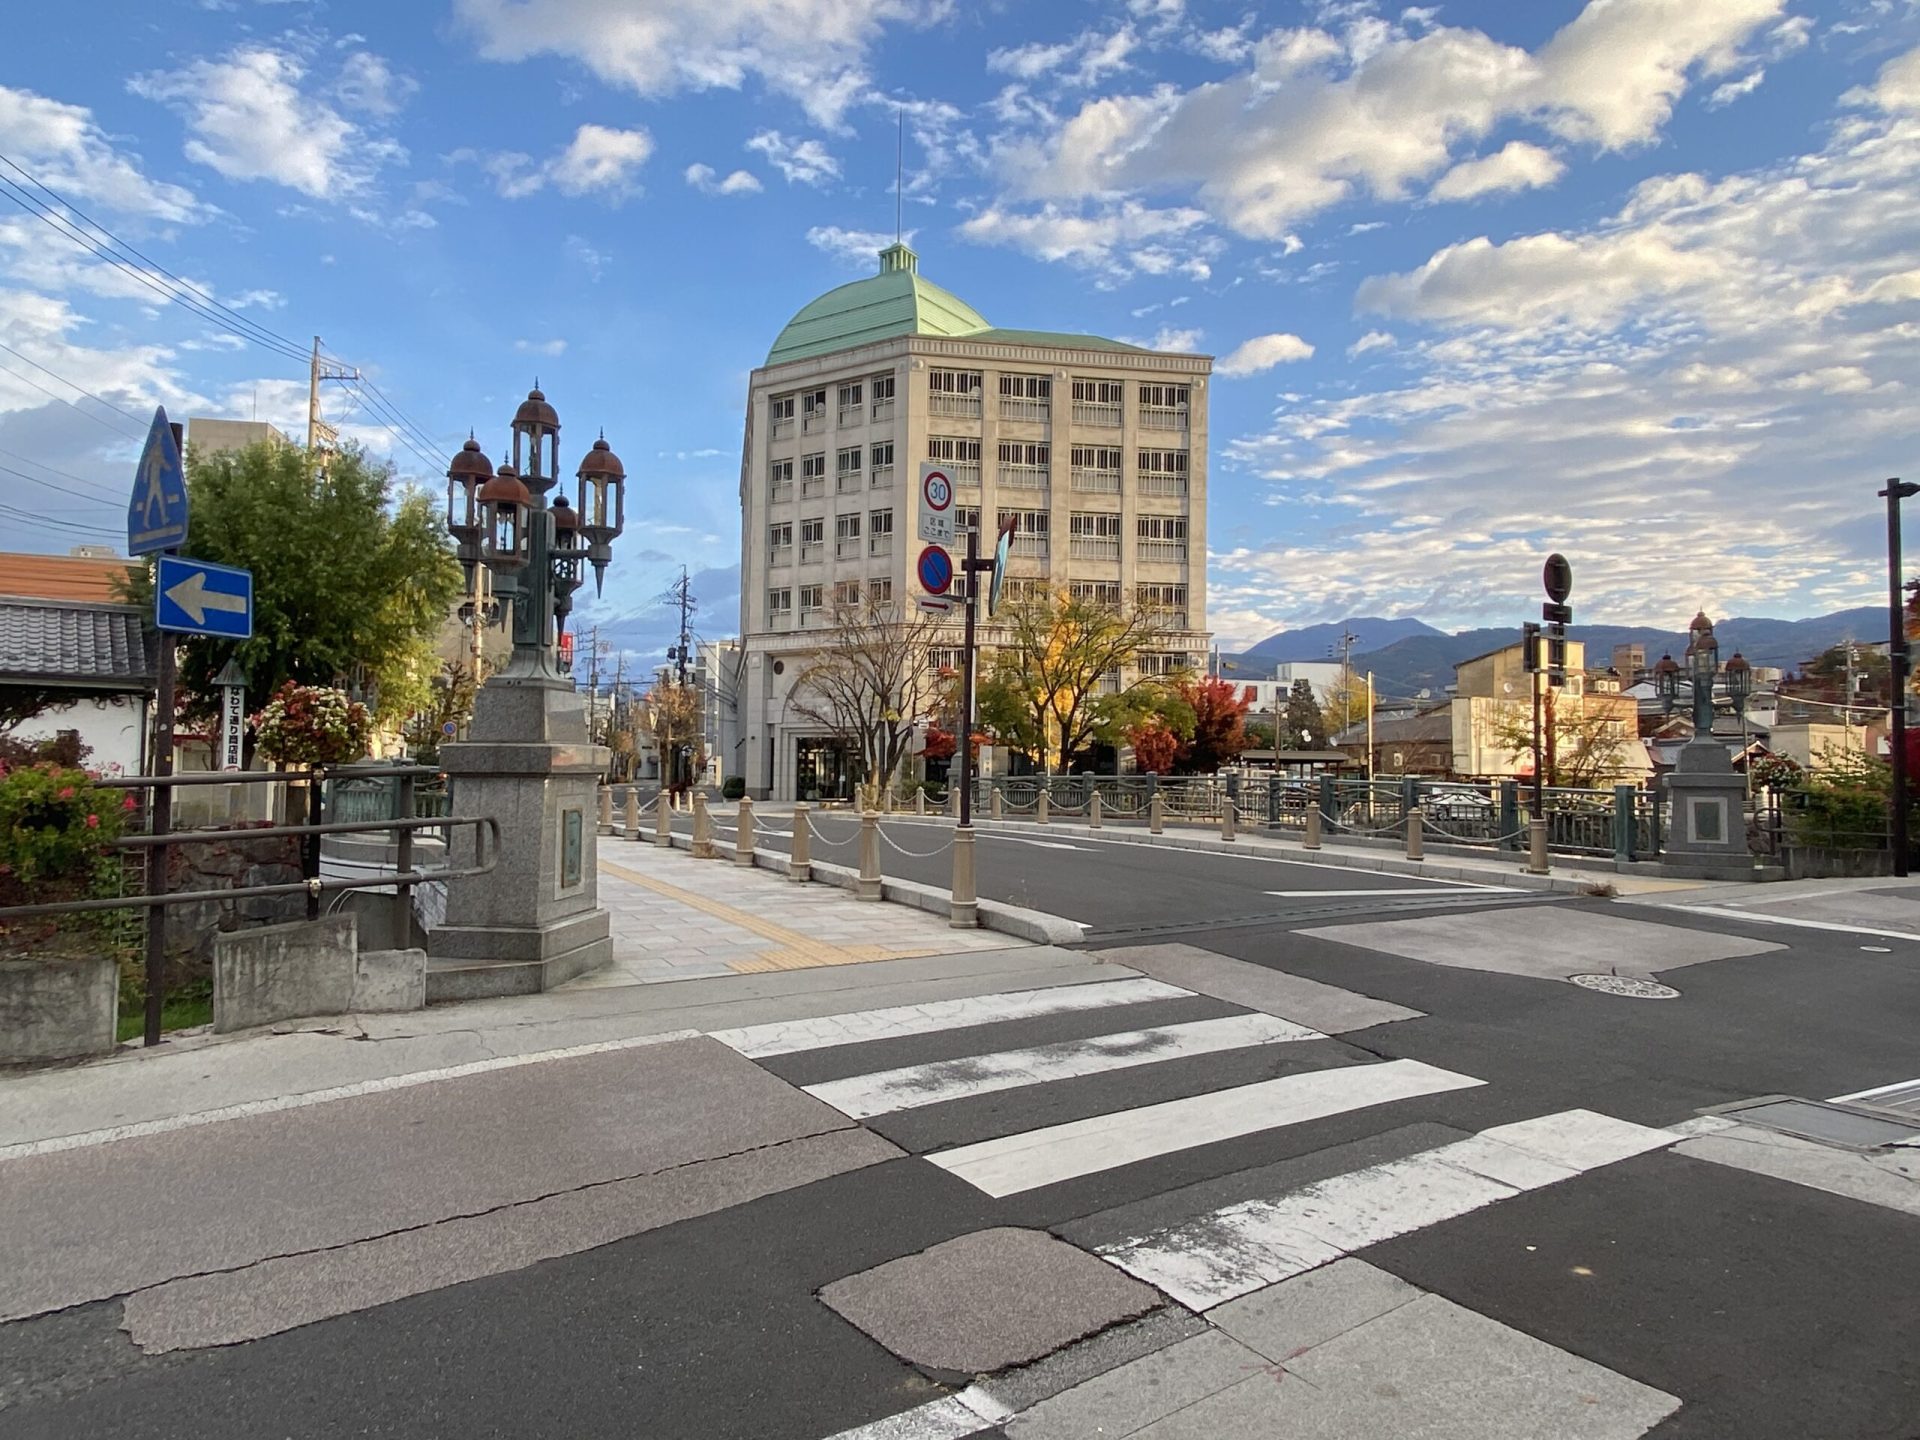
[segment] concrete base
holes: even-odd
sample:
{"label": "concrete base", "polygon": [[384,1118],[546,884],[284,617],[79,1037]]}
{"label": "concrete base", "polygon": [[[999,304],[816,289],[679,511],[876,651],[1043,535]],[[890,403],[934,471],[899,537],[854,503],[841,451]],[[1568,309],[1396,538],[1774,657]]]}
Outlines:
{"label": "concrete base", "polygon": [[609,914],[597,909],[534,929],[498,927],[444,926],[433,931],[434,944],[426,967],[426,998],[428,1003],[539,993],[613,963]]}
{"label": "concrete base", "polygon": [[285,1020],[349,1012],[353,1000],[357,962],[357,921],[351,914],[220,934],[214,941],[214,1031],[222,1033]]}
{"label": "concrete base", "polygon": [[427,958],[424,949],[361,950],[357,956],[351,1007],[351,1013],[409,1012],[424,1008],[426,1001],[426,977]]}
{"label": "concrete base", "polygon": [[1754,858],[1748,848],[1745,815],[1745,781],[1732,770],[1725,748],[1716,742],[1692,743],[1682,748],[1675,771],[1663,781],[1671,800],[1672,832],[1661,854],[1664,873],[1693,878],[1738,881],[1758,879]]}
{"label": "concrete base", "polygon": [[82,1058],[107,1053],[116,1046],[119,969],[112,959],[94,957],[77,959],[0,960],[0,1065],[36,1064]]}

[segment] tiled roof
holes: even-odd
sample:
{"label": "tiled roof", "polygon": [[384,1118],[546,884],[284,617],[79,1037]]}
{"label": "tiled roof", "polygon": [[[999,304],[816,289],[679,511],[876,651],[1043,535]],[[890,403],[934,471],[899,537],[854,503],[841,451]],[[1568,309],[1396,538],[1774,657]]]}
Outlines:
{"label": "tiled roof", "polygon": [[70,601],[116,602],[119,598],[113,582],[127,575],[136,563],[123,559],[17,553],[0,553],[0,593]]}
{"label": "tiled roof", "polygon": [[0,683],[69,684],[86,689],[145,690],[153,680],[144,633],[142,611],[131,606],[45,600],[28,597],[0,596]]}

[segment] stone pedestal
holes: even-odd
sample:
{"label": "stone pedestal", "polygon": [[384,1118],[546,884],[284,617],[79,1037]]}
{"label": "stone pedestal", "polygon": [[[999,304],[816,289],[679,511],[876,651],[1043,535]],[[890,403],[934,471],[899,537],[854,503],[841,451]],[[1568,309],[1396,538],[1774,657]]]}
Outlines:
{"label": "stone pedestal", "polygon": [[1744,779],[1733,770],[1725,745],[1709,740],[1695,740],[1682,748],[1676,768],[1664,781],[1671,804],[1671,827],[1663,855],[1663,869],[1680,877],[1751,881],[1758,877],[1746,834]]}
{"label": "stone pedestal", "polygon": [[[428,999],[438,1001],[538,992],[612,962],[609,916],[597,904],[598,787],[610,753],[589,741],[583,701],[566,682],[504,675],[493,678],[481,689],[467,741],[441,747],[440,762],[451,778],[456,814],[494,817],[500,825],[499,861],[492,873],[450,881],[445,921],[428,936]],[[456,843],[454,864],[472,852]]]}

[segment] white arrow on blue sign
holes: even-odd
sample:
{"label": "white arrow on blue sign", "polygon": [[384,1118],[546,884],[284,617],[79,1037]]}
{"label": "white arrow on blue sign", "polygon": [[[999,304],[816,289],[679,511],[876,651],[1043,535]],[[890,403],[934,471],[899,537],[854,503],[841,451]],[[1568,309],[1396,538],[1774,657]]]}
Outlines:
{"label": "white arrow on blue sign", "polygon": [[249,639],[253,629],[253,579],[250,572],[171,555],[161,555],[157,561],[155,624],[161,630],[232,639]]}
{"label": "white arrow on blue sign", "polygon": [[157,408],[136,472],[136,477],[128,511],[128,554],[135,556],[177,549],[187,541],[189,503],[181,457],[163,406]]}

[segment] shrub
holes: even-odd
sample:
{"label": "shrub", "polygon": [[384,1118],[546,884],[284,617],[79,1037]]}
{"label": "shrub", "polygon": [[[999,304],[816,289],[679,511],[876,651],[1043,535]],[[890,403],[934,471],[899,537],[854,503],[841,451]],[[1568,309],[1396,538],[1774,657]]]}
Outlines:
{"label": "shrub", "polygon": [[45,763],[9,772],[0,781],[0,867],[23,886],[90,878],[111,840],[120,835],[127,810],[136,804],[130,793],[98,787],[86,772]]}
{"label": "shrub", "polygon": [[737,801],[744,797],[746,788],[743,776],[733,775],[724,778],[721,790],[722,798],[726,800]]}
{"label": "shrub", "polygon": [[325,765],[347,763],[364,757],[371,739],[371,724],[366,708],[336,688],[298,685],[288,681],[253,719],[259,750],[270,759],[287,764]]}

